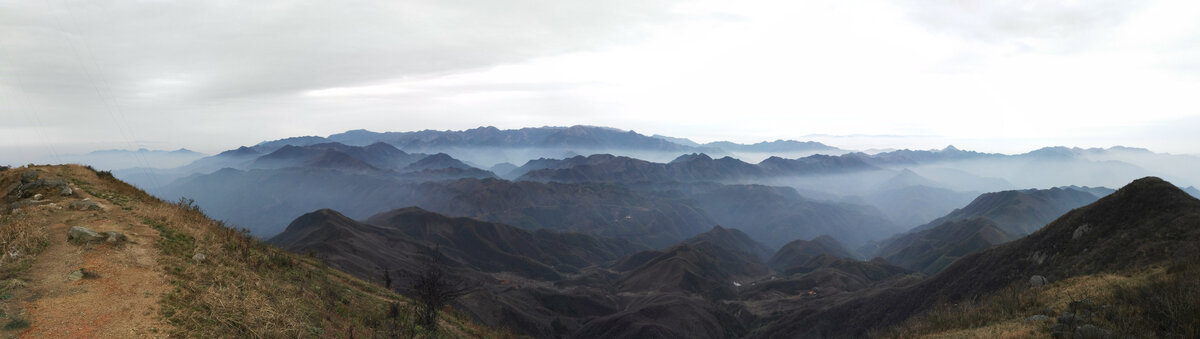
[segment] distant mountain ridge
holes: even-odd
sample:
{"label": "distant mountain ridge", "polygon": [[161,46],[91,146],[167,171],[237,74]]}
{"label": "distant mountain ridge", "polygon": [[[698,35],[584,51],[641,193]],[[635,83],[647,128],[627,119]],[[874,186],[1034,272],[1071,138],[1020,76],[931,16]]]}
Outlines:
{"label": "distant mountain ridge", "polygon": [[458,131],[440,131],[428,130],[412,132],[373,132],[365,130],[357,130],[331,135],[326,139],[353,145],[359,145],[377,142],[385,142],[407,150],[432,150],[448,148],[473,147],[495,148],[516,147],[551,147],[568,146],[592,148],[623,148],[653,150],[680,151],[693,149],[693,147],[681,145],[668,141],[614,128],[576,125],[569,127],[548,127],[501,130],[491,126]]}
{"label": "distant mountain ridge", "polygon": [[875,170],[879,168],[865,163],[856,157],[814,155],[796,159],[787,159],[771,157],[757,164],[750,164],[731,157],[714,159],[703,153],[684,154],[669,163],[657,163],[628,157],[599,154],[586,157],[580,156],[561,160],[547,159],[532,160],[515,171],[523,172],[516,180],[571,182],[657,182],[726,181],[753,178],[813,175]]}
{"label": "distant mountain ridge", "polygon": [[97,150],[83,154],[73,154],[61,155],[61,161],[83,164],[104,170],[112,170],[138,167],[161,168],[171,168],[185,165],[206,156],[206,154],[197,152],[184,148],[173,150],[153,150],[145,148],[140,148],[136,150],[120,149]]}

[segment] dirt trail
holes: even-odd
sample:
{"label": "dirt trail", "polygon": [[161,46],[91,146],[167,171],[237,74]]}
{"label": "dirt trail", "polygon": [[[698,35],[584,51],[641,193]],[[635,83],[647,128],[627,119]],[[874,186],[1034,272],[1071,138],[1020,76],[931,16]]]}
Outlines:
{"label": "dirt trail", "polygon": [[[75,197],[65,197],[53,205],[38,206],[31,214],[42,214],[50,232],[50,244],[37,257],[27,276],[27,286],[18,297],[27,313],[31,327],[18,334],[27,338],[71,338],[104,337],[114,338],[165,337],[171,327],[160,319],[158,302],[169,287],[167,277],[158,263],[159,252],[154,246],[159,234],[131,213],[108,201],[77,189]],[[115,231],[125,233],[130,240],[121,245],[99,244],[75,244],[67,242],[67,234],[71,226],[85,226],[98,232]],[[78,211],[66,208],[69,202],[87,197],[103,206],[101,211]],[[81,268],[96,275],[73,281],[68,276]]]}

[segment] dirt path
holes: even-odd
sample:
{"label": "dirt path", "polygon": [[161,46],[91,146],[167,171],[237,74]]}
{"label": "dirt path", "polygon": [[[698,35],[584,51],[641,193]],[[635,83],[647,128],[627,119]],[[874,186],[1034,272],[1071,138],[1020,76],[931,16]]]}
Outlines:
{"label": "dirt path", "polygon": [[[54,206],[44,206],[40,208],[50,229],[50,244],[37,258],[28,274],[29,279],[23,302],[31,327],[21,332],[19,336],[30,338],[66,338],[109,337],[113,338],[166,337],[170,326],[160,320],[158,301],[169,288],[167,277],[158,264],[159,251],[153,247],[159,234],[130,213],[106,200],[92,196],[80,191],[78,197],[65,199]],[[116,231],[126,234],[130,240],[122,245],[98,244],[74,244],[66,241],[70,226],[84,226],[99,232]],[[102,211],[77,211],[61,207],[78,198],[88,198],[101,204]],[[73,281],[67,276],[81,268],[96,275]]]}

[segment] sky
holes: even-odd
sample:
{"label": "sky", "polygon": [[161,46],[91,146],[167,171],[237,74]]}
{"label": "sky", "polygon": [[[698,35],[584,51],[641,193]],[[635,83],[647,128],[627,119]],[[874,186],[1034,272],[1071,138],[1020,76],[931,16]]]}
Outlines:
{"label": "sky", "polygon": [[519,0],[287,1],[208,1],[0,0],[0,163],[113,148],[188,149],[210,153],[290,136],[325,135],[363,128],[375,131],[458,130],[482,126],[513,127],[596,125],[707,141],[726,140],[746,143],[779,139],[814,140],[849,149],[940,148],[948,145],[989,152],[1018,153],[1053,145],[1088,147],[1133,146],[1164,152],[1200,155],[1200,2],[1167,0],[1123,1],[826,0],[798,1]]}

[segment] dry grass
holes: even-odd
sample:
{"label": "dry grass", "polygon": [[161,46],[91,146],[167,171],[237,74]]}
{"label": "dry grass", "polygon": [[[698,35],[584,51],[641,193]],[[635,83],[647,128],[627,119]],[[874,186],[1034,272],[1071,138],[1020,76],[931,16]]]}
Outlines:
{"label": "dry grass", "polygon": [[[0,319],[3,319],[3,328],[8,330],[25,328],[29,326],[28,321],[19,316],[22,312],[20,305],[12,302],[13,296],[25,283],[22,279],[32,266],[36,257],[49,243],[49,231],[46,224],[35,222],[34,218],[29,215],[29,210],[21,211],[0,211]],[[7,186],[14,182],[19,182],[18,177],[21,171],[16,170],[10,171],[6,168],[0,174],[0,186]],[[0,192],[0,199],[5,199],[8,192]]]}
{"label": "dry grass", "polygon": [[[1170,271],[1161,267],[1154,267],[1124,275],[1106,273],[1077,277],[1057,282],[1042,288],[1011,287],[993,294],[960,304],[940,304],[924,314],[912,318],[897,326],[872,333],[871,337],[916,338],[964,338],[985,337],[1006,338],[1047,337],[1055,316],[1069,309],[1069,303],[1076,300],[1088,299],[1104,307],[1093,320],[1094,325],[1113,330],[1119,337],[1143,337],[1186,338],[1196,337],[1200,328],[1200,270],[1195,263],[1188,263]],[[1036,314],[1046,314],[1053,320],[1043,322],[1025,322],[1026,318]],[[1054,312],[1045,312],[1048,307]]]}
{"label": "dry grass", "polygon": [[[164,202],[116,179],[109,173],[82,166],[38,166],[43,173],[67,179],[78,189],[105,200],[135,216],[158,231],[159,238],[154,245],[162,254],[160,262],[173,288],[160,299],[160,315],[175,327],[171,336],[188,337],[288,338],[304,337],[345,338],[398,337],[417,338],[430,337],[423,329],[415,325],[405,298],[380,286],[368,283],[326,266],[316,259],[284,251],[210,219],[192,201]],[[0,261],[0,287],[6,289],[21,283],[8,284],[9,280],[31,266],[33,254],[49,243],[47,226],[36,222],[20,213],[0,215],[0,249],[21,251],[17,261],[12,261],[6,253]],[[436,337],[511,337],[507,333],[478,326],[452,312],[446,312]],[[22,171],[0,171],[0,183],[13,181]],[[204,260],[193,259],[196,254],[204,254]]]}
{"label": "dry grass", "polygon": [[33,222],[23,213],[0,215],[0,255],[0,280],[5,280],[13,278],[14,268],[22,266],[22,262],[31,261],[34,256],[49,244],[49,233],[46,225]]}
{"label": "dry grass", "polygon": [[[398,297],[379,288],[339,274],[311,258],[304,258],[258,241],[244,232],[237,231],[205,217],[198,208],[189,201],[185,200],[172,205],[162,204],[146,208],[142,213],[145,222],[160,231],[161,239],[158,246],[166,256],[162,263],[169,274],[175,287],[164,299],[163,316],[179,329],[179,336],[226,337],[361,337],[390,336],[403,332],[414,332],[404,314],[389,312],[390,304],[400,302]],[[204,254],[205,260],[192,259],[196,254]]]}
{"label": "dry grass", "polygon": [[[244,231],[239,231],[207,218],[192,201],[184,199],[173,204],[151,204],[135,211],[160,232],[161,238],[157,246],[165,255],[164,268],[172,277],[173,290],[164,297],[162,315],[177,328],[179,336],[221,337],[356,337],[427,337],[426,332],[415,324],[406,299],[379,286],[365,282],[328,267],[315,258],[290,253],[257,240]],[[445,317],[437,337],[507,337],[507,333],[482,328],[459,317]],[[194,260],[196,254],[204,254],[204,260]]]}
{"label": "dry grass", "polygon": [[1200,337],[1200,263],[1192,260],[1174,266],[1162,272],[1146,276],[1140,283],[1117,286],[1113,291],[1114,307],[1108,319],[1122,336],[1132,337],[1193,338]]}

